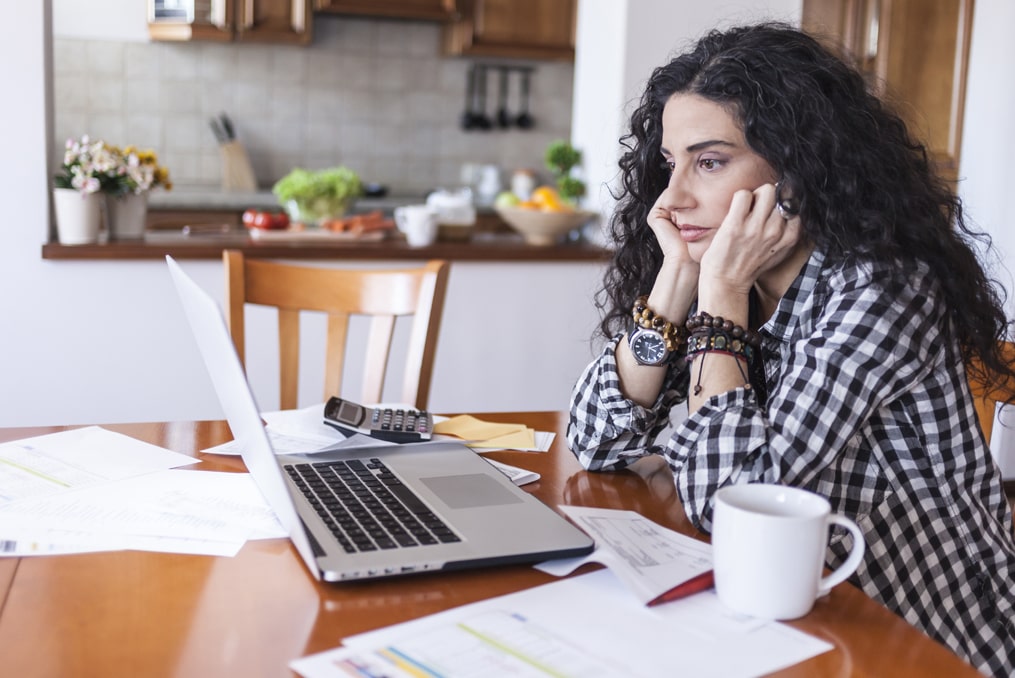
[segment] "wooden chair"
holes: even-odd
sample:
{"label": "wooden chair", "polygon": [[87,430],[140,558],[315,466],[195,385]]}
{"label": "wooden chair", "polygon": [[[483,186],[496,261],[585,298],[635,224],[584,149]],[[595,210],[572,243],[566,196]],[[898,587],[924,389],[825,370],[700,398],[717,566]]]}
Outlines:
{"label": "wooden chair", "polygon": [[[985,438],[989,444],[991,436],[996,404],[999,400],[1006,401],[1015,396],[1015,390],[1006,384],[997,385],[990,390],[985,382],[970,375],[969,381],[979,422]],[[1010,362],[1015,362],[1015,343],[1009,342],[1003,342],[1002,353],[1006,360]]]}
{"label": "wooden chair", "polygon": [[369,403],[381,402],[391,349],[396,317],[413,316],[400,401],[423,409],[427,407],[437,340],[444,302],[449,267],[446,261],[434,260],[419,268],[392,270],[355,270],[301,266],[245,258],[243,252],[228,250],[223,252],[226,280],[226,309],[228,326],[241,361],[245,358],[245,332],[244,313],[246,304],[276,307],[278,311],[280,366],[280,408],[287,409],[297,408],[300,317],[302,310],[327,313],[327,333],[323,399],[340,394],[350,317],[368,315],[371,319],[363,370],[363,390],[358,402]]}

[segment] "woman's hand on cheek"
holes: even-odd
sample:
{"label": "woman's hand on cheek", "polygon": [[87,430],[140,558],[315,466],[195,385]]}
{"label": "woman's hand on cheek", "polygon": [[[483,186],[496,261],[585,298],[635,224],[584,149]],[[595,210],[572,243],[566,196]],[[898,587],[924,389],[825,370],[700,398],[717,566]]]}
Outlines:
{"label": "woman's hand on cheek", "polygon": [[800,238],[800,219],[796,217],[786,220],[776,208],[775,186],[766,184],[753,191],[745,190],[736,191],[732,199],[730,209],[704,255],[701,264],[701,278],[730,290],[746,294],[760,275],[778,265],[792,250]]}
{"label": "woman's hand on cheek", "polygon": [[657,199],[648,214],[647,223],[655,235],[665,259],[675,263],[697,265],[697,263],[691,260],[686,243],[681,237],[679,230],[673,220],[671,210],[665,206],[666,198],[665,190]]}

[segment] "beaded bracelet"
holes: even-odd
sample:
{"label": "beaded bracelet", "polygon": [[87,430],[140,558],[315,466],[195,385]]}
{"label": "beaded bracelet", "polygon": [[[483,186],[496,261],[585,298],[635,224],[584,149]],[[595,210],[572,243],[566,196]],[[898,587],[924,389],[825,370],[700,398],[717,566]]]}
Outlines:
{"label": "beaded bracelet", "polygon": [[687,329],[676,325],[662,316],[654,312],[648,305],[648,295],[642,295],[635,300],[632,311],[632,317],[635,323],[646,329],[653,329],[659,332],[664,339],[668,351],[675,352],[686,339],[688,335]]}
{"label": "beaded bracelet", "polygon": [[717,353],[733,357],[743,380],[745,390],[751,390],[750,380],[741,363],[750,363],[753,359],[755,350],[761,347],[761,338],[759,334],[744,328],[720,317],[714,317],[702,311],[687,320],[686,327],[689,332],[686,360],[691,363],[699,353],[701,357],[697,381],[693,393],[698,396],[702,389],[701,380],[705,359],[709,353]]}
{"label": "beaded bracelet", "polygon": [[691,334],[695,334],[697,330],[710,327],[715,330],[719,330],[735,339],[742,339],[749,345],[757,349],[761,344],[761,338],[758,333],[742,327],[720,317],[714,317],[704,311],[700,311],[695,315],[688,318],[685,327]]}
{"label": "beaded bracelet", "polygon": [[690,361],[695,354],[705,352],[723,352],[740,357],[749,362],[753,360],[754,354],[754,348],[743,339],[730,336],[723,331],[711,329],[707,334],[698,331],[687,340],[687,356]]}

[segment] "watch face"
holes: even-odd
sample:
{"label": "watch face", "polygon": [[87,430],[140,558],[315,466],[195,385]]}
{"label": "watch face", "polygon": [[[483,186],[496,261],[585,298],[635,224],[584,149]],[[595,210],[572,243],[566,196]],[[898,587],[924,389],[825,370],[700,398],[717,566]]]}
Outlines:
{"label": "watch face", "polygon": [[631,351],[638,362],[645,365],[659,365],[665,360],[667,353],[665,342],[661,334],[651,330],[640,330],[635,333],[631,339],[630,344]]}

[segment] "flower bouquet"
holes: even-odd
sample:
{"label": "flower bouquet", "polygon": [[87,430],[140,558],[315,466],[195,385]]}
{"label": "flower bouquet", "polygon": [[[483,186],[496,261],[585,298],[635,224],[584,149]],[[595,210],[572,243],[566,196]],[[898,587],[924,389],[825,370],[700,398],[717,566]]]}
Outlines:
{"label": "flower bouquet", "polygon": [[155,151],[140,150],[133,146],[121,148],[85,135],[78,140],[67,139],[61,168],[54,178],[54,204],[56,209],[58,237],[63,244],[83,244],[97,241],[101,223],[103,202],[106,206],[108,231],[111,238],[143,238],[147,209],[147,192],[154,187],[172,188],[168,170],[159,164]]}

